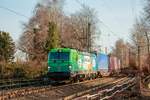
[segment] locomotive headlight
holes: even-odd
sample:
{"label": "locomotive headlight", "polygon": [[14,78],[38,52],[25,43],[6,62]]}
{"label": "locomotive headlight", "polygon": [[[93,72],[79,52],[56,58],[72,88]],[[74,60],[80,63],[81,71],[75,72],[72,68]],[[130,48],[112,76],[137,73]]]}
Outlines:
{"label": "locomotive headlight", "polygon": [[49,69],[52,67],[48,66],[48,70]]}
{"label": "locomotive headlight", "polygon": [[71,67],[73,66],[69,66],[69,69],[73,68]]}

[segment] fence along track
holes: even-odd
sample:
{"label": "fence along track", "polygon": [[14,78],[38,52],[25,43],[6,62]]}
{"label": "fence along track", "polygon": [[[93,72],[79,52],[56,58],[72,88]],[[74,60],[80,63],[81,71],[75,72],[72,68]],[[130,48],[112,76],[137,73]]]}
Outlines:
{"label": "fence along track", "polygon": [[60,86],[56,86],[54,87],[50,85],[49,86],[45,86],[33,87],[27,87],[14,89],[8,90],[0,91],[0,100],[8,99],[13,98],[20,97],[33,94],[42,93],[46,91],[51,91],[55,89],[60,89],[58,88],[64,87],[64,88],[69,86],[72,87],[76,85],[82,84],[86,84],[99,80],[107,80],[105,79],[101,78],[103,79],[99,79],[87,81],[78,83],[71,84]]}
{"label": "fence along track", "polygon": [[12,89],[25,87],[34,86],[46,85],[50,82],[49,81],[45,81],[38,79],[34,80],[36,79],[32,80],[29,80],[21,79],[19,80],[0,80],[1,81],[0,84],[0,91],[3,90],[8,90]]}

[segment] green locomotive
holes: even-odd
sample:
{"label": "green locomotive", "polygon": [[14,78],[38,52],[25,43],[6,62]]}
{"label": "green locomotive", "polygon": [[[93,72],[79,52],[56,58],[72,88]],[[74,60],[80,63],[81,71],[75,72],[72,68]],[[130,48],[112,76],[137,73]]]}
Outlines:
{"label": "green locomotive", "polygon": [[84,80],[86,78],[96,78],[97,76],[96,56],[97,55],[93,54],[84,52],[80,52],[74,49],[66,48],[56,48],[51,50],[48,55],[48,75],[51,80],[59,81],[68,80],[75,81],[80,80]]}

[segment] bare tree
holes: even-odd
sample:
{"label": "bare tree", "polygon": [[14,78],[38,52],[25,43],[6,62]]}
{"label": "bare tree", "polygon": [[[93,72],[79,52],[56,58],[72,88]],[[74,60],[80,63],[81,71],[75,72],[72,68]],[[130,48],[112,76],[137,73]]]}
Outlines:
{"label": "bare tree", "polygon": [[[47,58],[47,51],[45,51],[44,46],[46,41],[45,41],[48,35],[49,23],[50,22],[52,22],[57,23],[57,24],[60,28],[60,24],[58,24],[59,21],[60,23],[60,16],[63,15],[61,11],[57,11],[60,9],[57,9],[57,3],[60,3],[56,0],[51,0],[47,1],[40,1],[42,2],[36,5],[33,16],[29,21],[29,22],[24,24],[24,31],[20,38],[19,47],[19,49],[27,54],[29,59],[33,60],[36,59],[43,60]],[[38,28],[36,27],[37,25],[38,27]],[[50,5],[47,5],[48,4]]]}
{"label": "bare tree", "polygon": [[115,46],[115,50],[114,48],[113,53],[116,57],[117,55],[117,58],[119,58],[121,62],[121,67],[124,68],[129,66],[129,59],[128,58],[129,54],[129,50],[127,44],[121,39],[120,39],[116,41]]}
{"label": "bare tree", "polygon": [[94,9],[90,8],[87,6],[83,6],[83,8],[78,12],[74,14],[73,13],[71,17],[72,21],[72,24],[75,26],[73,26],[75,31],[74,34],[76,37],[76,38],[79,42],[79,46],[81,50],[91,51],[89,50],[91,49],[93,45],[92,45],[94,42],[94,38],[93,40],[95,33],[96,35],[97,26],[98,18],[97,20],[96,14]]}
{"label": "bare tree", "polygon": [[[90,51],[89,49],[92,48],[92,44],[94,43],[94,38],[97,28],[97,18],[94,9],[89,8],[88,6],[84,6],[80,11],[76,12],[70,16],[65,15],[62,9],[63,7],[64,2],[61,0],[48,0],[44,1],[41,1],[35,8],[33,16],[29,21],[28,23],[24,24],[24,32],[21,37],[19,45],[20,43],[19,49],[27,54],[30,60],[38,59],[43,60],[47,59],[47,50],[43,49],[47,39],[48,40],[50,41],[52,40],[46,38],[52,35],[49,34],[49,23],[54,23],[57,27],[58,33],[60,37],[60,47],[66,47],[73,48],[81,50],[85,50]],[[34,27],[37,26],[38,26],[38,28]]]}
{"label": "bare tree", "polygon": [[150,64],[148,64],[149,62],[149,57],[148,57],[150,53],[150,48],[149,50],[150,46],[150,36],[149,38],[150,32],[149,27],[148,20],[146,20],[141,18],[140,20],[136,21],[136,22],[132,31],[132,38],[134,45],[136,49],[137,57],[138,55],[137,59],[138,65],[140,69],[141,70],[147,68],[149,69]]}

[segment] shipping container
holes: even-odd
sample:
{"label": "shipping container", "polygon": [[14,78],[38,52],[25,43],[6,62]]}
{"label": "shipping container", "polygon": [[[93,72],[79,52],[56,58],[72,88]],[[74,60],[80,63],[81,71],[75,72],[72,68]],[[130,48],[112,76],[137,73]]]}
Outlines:
{"label": "shipping container", "polygon": [[84,52],[80,52],[78,62],[79,70],[84,72],[87,73],[92,73],[92,72],[97,70],[96,63],[95,59],[96,61],[96,55]]}
{"label": "shipping container", "polygon": [[98,54],[97,55],[96,62],[98,70],[101,74],[101,75],[106,76],[108,76],[109,72],[109,66],[108,68],[109,64],[109,59],[108,55],[100,53]]}
{"label": "shipping container", "polygon": [[116,71],[116,73],[120,72],[120,68],[121,68],[120,64],[120,60],[116,57],[114,56],[110,56],[109,59],[109,72],[113,73],[111,72],[115,73]]}

